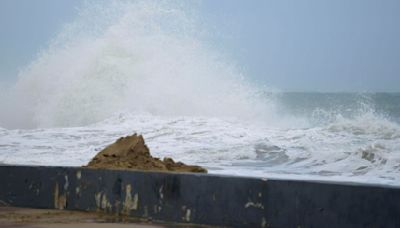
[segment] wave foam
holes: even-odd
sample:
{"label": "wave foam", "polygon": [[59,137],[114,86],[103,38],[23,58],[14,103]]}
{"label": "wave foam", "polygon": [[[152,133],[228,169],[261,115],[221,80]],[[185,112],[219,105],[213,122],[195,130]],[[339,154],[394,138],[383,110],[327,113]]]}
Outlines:
{"label": "wave foam", "polygon": [[[244,81],[241,73],[236,67],[215,51],[211,47],[202,37],[204,29],[188,7],[174,2],[136,1],[113,1],[109,3],[100,3],[92,2],[81,10],[80,16],[72,23],[66,25],[64,30],[56,37],[48,48],[40,53],[36,59],[20,73],[18,81],[7,100],[6,107],[7,112],[1,114],[0,125],[8,127],[45,127],[86,125],[106,118],[117,112],[125,111],[136,112],[146,112],[157,115],[185,115],[232,116],[248,118],[267,117],[273,105],[257,97],[258,90]],[[24,114],[18,117],[12,114],[17,112]]]}
{"label": "wave foam", "polygon": [[383,117],[376,114],[371,113],[367,113],[360,116],[353,118],[345,118],[339,115],[336,120],[332,123],[327,126],[327,130],[336,133],[347,133],[352,134],[357,136],[366,135],[371,135],[378,139],[396,139],[400,138],[400,126],[394,122],[390,121]]}

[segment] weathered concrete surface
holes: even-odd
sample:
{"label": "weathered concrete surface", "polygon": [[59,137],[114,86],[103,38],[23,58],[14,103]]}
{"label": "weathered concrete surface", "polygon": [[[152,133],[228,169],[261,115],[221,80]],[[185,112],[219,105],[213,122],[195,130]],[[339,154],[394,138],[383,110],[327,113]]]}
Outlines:
{"label": "weathered concrete surface", "polygon": [[400,189],[395,187],[298,181],[280,180],[265,180],[261,179],[200,174],[185,174],[93,169],[68,167],[38,167],[16,166],[0,166],[0,201],[8,205],[39,208],[52,208],[91,211],[103,211],[108,213],[166,221],[227,226],[256,227],[400,227]]}

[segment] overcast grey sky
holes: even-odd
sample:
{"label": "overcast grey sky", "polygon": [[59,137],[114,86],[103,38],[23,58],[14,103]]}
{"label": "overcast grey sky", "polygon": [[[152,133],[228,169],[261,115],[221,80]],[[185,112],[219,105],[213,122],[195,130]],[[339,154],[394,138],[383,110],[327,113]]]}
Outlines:
{"label": "overcast grey sky", "polygon": [[[396,0],[279,0],[274,1],[262,0],[247,1],[243,0],[206,0],[200,4],[200,16],[208,26],[218,33],[214,42],[225,52],[234,59],[237,64],[245,70],[247,76],[252,80],[287,91],[393,91],[400,92],[400,1]],[[45,48],[51,38],[61,29],[64,24],[73,20],[82,1],[77,0],[0,0],[0,77],[4,80],[15,80],[18,69],[29,63],[40,49]]]}

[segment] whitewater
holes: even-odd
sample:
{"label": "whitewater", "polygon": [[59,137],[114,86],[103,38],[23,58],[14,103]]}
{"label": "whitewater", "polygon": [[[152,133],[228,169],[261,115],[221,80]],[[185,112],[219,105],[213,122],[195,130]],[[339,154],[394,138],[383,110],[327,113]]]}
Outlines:
{"label": "whitewater", "polygon": [[270,178],[299,179],[400,185],[400,94],[368,94],[284,93],[262,87],[249,81],[239,65],[219,51],[218,46],[207,40],[212,34],[193,8],[193,4],[171,1],[94,1],[85,3],[74,20],[63,27],[46,48],[41,51],[31,63],[20,71],[17,82],[11,86],[0,86],[0,163],[11,164],[59,166],[84,166],[97,152],[120,137],[136,133],[143,135],[153,155],[159,157],[167,156],[186,163],[204,166],[210,173]]}

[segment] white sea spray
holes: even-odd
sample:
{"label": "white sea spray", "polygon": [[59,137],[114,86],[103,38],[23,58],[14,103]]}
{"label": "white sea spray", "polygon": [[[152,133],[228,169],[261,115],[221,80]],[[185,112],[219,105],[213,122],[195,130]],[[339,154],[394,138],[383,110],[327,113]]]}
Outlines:
{"label": "white sea spray", "polygon": [[[79,166],[85,164],[103,147],[120,137],[135,133],[143,134],[153,154],[160,157],[168,156],[177,160],[204,166],[212,173],[267,177],[365,182],[398,185],[400,180],[400,125],[390,117],[400,116],[395,110],[392,116],[380,113],[374,102],[368,96],[338,95],[309,94],[301,101],[302,94],[288,94],[290,102],[279,100],[280,95],[262,90],[246,81],[239,67],[223,56],[208,43],[206,38],[207,28],[202,25],[195,11],[182,2],[166,1],[119,1],[101,2],[93,1],[87,3],[75,20],[67,25],[41,53],[20,73],[18,82],[10,88],[0,87],[0,153],[0,163],[14,164]],[[388,102],[387,107],[397,110],[397,98],[383,96]]]}

